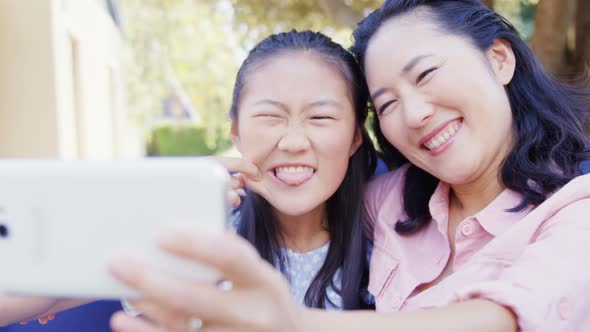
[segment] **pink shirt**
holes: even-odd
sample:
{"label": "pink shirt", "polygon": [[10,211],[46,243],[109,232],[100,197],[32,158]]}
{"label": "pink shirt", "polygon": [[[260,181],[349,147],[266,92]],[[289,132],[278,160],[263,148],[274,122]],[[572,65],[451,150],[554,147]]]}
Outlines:
{"label": "pink shirt", "polygon": [[[590,331],[590,175],[577,177],[536,208],[516,213],[504,211],[518,205],[522,196],[507,189],[484,209],[459,223],[456,233],[456,252],[451,259],[447,232],[449,184],[440,183],[430,200],[429,206],[433,221],[414,235],[402,236],[395,232],[394,224],[404,217],[402,202],[402,190],[407,165],[397,171],[382,175],[369,184],[365,206],[369,217],[369,228],[374,237],[374,246],[370,266],[369,290],[376,298],[377,311],[392,312],[444,306],[462,300],[479,298],[486,299],[513,309],[522,331]],[[449,259],[452,260],[452,273],[435,285],[421,292],[415,291],[416,287],[434,280],[441,274]]]}

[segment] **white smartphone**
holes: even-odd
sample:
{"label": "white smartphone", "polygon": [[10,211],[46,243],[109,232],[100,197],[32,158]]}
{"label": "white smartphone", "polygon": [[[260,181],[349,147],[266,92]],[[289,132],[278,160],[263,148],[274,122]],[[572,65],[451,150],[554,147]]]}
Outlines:
{"label": "white smartphone", "polygon": [[179,277],[215,281],[219,276],[213,269],[165,254],[157,248],[156,237],[163,228],[172,226],[211,231],[223,231],[229,211],[225,200],[230,177],[224,168],[212,160],[204,158],[156,158],[136,161],[72,161],[0,160],[0,292],[11,294],[113,299],[120,298],[135,298],[137,294],[113,278],[106,269],[110,260],[118,256],[137,256],[155,267],[175,274]]}

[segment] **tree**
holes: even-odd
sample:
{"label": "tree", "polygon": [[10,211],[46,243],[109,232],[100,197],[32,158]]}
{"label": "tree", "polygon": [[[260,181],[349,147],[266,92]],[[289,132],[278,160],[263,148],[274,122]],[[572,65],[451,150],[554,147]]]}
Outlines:
{"label": "tree", "polygon": [[[576,19],[576,37],[574,57],[575,67],[577,72],[586,74],[587,76],[590,65],[590,35],[586,32],[590,31],[590,1],[586,0],[578,0],[578,5]],[[590,117],[589,115],[586,124],[586,132],[590,134]],[[586,83],[589,89],[590,87],[590,80],[586,79]]]}
{"label": "tree", "polygon": [[185,98],[199,116],[208,131],[206,143],[212,147],[219,142],[219,134],[229,138],[229,128],[228,113],[230,106],[234,77],[243,52],[239,40],[231,33],[233,25],[231,6],[222,7],[218,1],[210,4],[194,1],[124,0],[120,2],[125,17],[124,32],[126,48],[125,53],[128,107],[137,120],[148,130],[155,118],[162,114],[163,99],[177,93]]}
{"label": "tree", "polygon": [[567,57],[567,49],[568,33],[573,17],[576,4],[575,0],[541,0],[537,6],[534,33],[531,42],[531,46],[541,61],[549,71],[559,75],[569,71]]}
{"label": "tree", "polygon": [[590,64],[590,36],[588,32],[590,31],[590,1],[586,0],[578,0],[577,5],[576,23],[575,25],[576,33],[575,52],[574,58],[576,69],[580,72],[587,69]]}
{"label": "tree", "polygon": [[590,38],[586,32],[590,30],[590,2],[586,0],[540,0],[537,6],[535,22],[535,31],[531,42],[531,46],[541,61],[549,71],[558,76],[566,78],[574,78],[585,72],[587,66],[590,62]]}
{"label": "tree", "polygon": [[[587,33],[590,29],[590,1],[586,0],[539,0],[535,21],[535,30],[532,41],[531,46],[541,61],[551,73],[563,78],[578,78],[582,75],[586,76],[590,59],[590,38]],[[590,134],[590,118],[589,116],[586,127]],[[586,84],[590,83],[585,79]]]}
{"label": "tree", "polygon": [[[168,95],[171,89],[177,89],[190,100],[194,109],[211,128],[211,135],[216,136],[220,131],[229,136],[227,113],[230,105],[232,86],[238,66],[250,48],[268,34],[293,29],[322,31],[347,47],[351,42],[350,34],[358,22],[368,13],[382,4],[382,0],[202,0],[167,1],[161,0],[120,0],[123,11],[126,42],[128,46],[127,59],[128,97],[130,108],[144,124],[149,123],[148,119],[161,110],[162,99]],[[560,74],[572,72],[580,73],[584,65],[590,63],[590,36],[583,31],[590,31],[590,0],[480,0],[508,18],[527,40],[533,34],[531,45],[552,73]]]}
{"label": "tree", "polygon": [[244,31],[243,45],[248,48],[268,34],[294,29],[301,30],[307,29],[325,32],[337,41],[346,45],[350,44],[350,33],[359,21],[370,11],[378,7],[383,2],[378,0],[357,0],[353,1],[339,0],[302,0],[292,1],[288,0],[278,1],[244,0],[231,0],[235,15],[235,21],[239,31]]}

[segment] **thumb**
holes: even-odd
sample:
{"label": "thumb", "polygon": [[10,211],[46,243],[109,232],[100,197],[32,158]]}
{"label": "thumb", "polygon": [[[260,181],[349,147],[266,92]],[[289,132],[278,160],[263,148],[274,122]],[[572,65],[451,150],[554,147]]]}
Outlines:
{"label": "thumb", "polygon": [[266,181],[265,181],[261,179],[254,179],[249,176],[245,175],[243,175],[243,179],[245,183],[246,188],[264,197],[268,197],[269,191],[266,184]]}

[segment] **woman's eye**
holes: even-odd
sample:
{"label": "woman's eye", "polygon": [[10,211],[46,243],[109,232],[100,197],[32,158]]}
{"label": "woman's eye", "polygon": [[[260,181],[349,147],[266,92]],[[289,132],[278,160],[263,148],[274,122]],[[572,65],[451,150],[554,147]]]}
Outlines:
{"label": "woman's eye", "polygon": [[330,120],[334,119],[333,117],[329,116],[314,116],[310,118],[313,120]]}
{"label": "woman's eye", "polygon": [[384,113],[390,106],[397,102],[397,100],[390,100],[385,103],[380,107],[379,107],[378,111],[378,115],[380,115]]}
{"label": "woman's eye", "polygon": [[419,83],[431,73],[438,69],[438,67],[433,67],[423,72],[418,76],[416,80],[416,84],[418,84]]}

